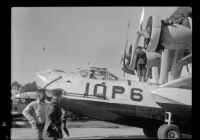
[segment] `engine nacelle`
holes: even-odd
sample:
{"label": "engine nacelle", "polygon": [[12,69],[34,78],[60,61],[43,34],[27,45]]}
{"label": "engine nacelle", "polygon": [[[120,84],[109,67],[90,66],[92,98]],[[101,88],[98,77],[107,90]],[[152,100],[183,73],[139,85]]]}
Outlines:
{"label": "engine nacelle", "polygon": [[174,50],[183,49],[187,47],[191,47],[192,45],[192,29],[182,25],[178,24],[175,24],[171,25],[167,25],[162,27],[162,31],[160,40],[162,45],[166,48],[170,50]]}
{"label": "engine nacelle", "polygon": [[147,32],[149,32],[150,36],[150,38],[144,40],[144,43],[146,43],[145,48],[146,46],[147,51],[152,52],[154,52],[156,49],[157,48],[160,37],[161,31],[162,21],[161,23],[161,18],[157,16],[150,16],[147,21],[146,28]]}
{"label": "engine nacelle", "polygon": [[166,48],[170,50],[176,50],[180,49],[189,48],[192,46],[192,27],[191,29],[192,21],[189,17],[188,19],[190,26],[191,27],[183,26],[185,25],[175,24],[170,25],[168,24],[162,23],[161,18],[157,16],[150,16],[147,21],[146,28],[146,29],[150,36],[150,38],[144,40],[145,46],[145,47],[149,52],[153,52],[157,49],[158,45],[158,43],[160,43]]}
{"label": "engine nacelle", "polygon": [[146,68],[150,68],[154,66],[155,66],[159,67],[161,59],[161,54],[154,52],[146,52],[147,58],[147,63]]}
{"label": "engine nacelle", "polygon": [[[156,52],[150,52],[146,51],[147,61],[147,63],[146,68],[150,68],[154,66],[159,66],[160,64],[161,56],[162,55]],[[135,66],[136,58],[136,54],[133,59],[132,64],[131,63],[128,67],[129,70],[134,70]]]}

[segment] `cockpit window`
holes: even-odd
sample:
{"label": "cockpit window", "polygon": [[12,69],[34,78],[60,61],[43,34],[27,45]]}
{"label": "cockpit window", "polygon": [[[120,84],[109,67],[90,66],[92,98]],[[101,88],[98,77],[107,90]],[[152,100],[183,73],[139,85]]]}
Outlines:
{"label": "cockpit window", "polygon": [[99,69],[101,68],[97,69],[94,69],[95,68],[88,70],[89,69],[85,70],[81,70],[79,71],[80,75],[81,76],[87,78],[101,80],[118,80],[119,78],[113,74],[109,72],[105,69]]}
{"label": "cockpit window", "polygon": [[109,72],[108,77],[109,80],[118,80],[118,77],[113,74]]}
{"label": "cockpit window", "polygon": [[88,77],[89,75],[89,71],[87,70],[83,70],[79,71],[79,72],[82,77]]}
{"label": "cockpit window", "polygon": [[106,71],[90,70],[90,79],[95,79],[102,80],[106,80]]}

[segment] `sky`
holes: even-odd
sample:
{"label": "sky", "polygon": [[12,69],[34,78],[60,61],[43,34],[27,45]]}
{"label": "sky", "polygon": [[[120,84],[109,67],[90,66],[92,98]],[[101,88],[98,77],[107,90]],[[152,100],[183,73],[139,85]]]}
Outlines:
{"label": "sky", "polygon": [[[13,7],[11,10],[11,82],[17,81],[21,84],[29,83],[34,81],[34,75],[38,70],[49,69],[59,69],[67,72],[76,71],[78,67],[84,69],[90,66],[105,67],[112,73],[119,77],[123,78],[123,72],[119,64],[123,53],[127,36],[127,26],[130,19],[130,26],[128,36],[129,40],[129,44],[134,43],[137,35],[136,33],[138,28],[142,7]],[[177,7],[145,7],[143,27],[145,27],[147,19],[150,15],[156,15],[165,20],[174,10]],[[126,74],[125,78],[130,79],[135,78],[133,75]]]}

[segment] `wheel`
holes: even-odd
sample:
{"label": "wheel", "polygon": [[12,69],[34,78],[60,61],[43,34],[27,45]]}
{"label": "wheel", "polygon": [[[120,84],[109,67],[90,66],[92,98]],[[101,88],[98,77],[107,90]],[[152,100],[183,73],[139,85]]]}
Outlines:
{"label": "wheel", "polygon": [[157,132],[157,138],[160,139],[161,139],[161,132],[163,127],[167,125],[168,124],[164,124],[160,126]]}
{"label": "wheel", "polygon": [[181,132],[179,127],[175,125],[171,124],[170,125],[166,125],[162,127],[164,128],[161,128],[160,134],[160,138],[163,139],[181,139]]}
{"label": "wheel", "polygon": [[148,128],[143,128],[143,132],[145,136],[152,138],[156,138],[157,137],[157,133],[156,129]]}

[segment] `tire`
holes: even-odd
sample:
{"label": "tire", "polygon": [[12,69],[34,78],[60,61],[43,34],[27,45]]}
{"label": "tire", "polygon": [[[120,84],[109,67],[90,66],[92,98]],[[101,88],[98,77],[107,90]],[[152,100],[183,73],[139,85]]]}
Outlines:
{"label": "tire", "polygon": [[157,130],[152,128],[143,128],[143,132],[146,137],[155,138],[157,137]]}
{"label": "tire", "polygon": [[160,139],[161,139],[161,134],[162,128],[166,126],[168,124],[164,124],[160,126],[157,132],[157,138]]}
{"label": "tire", "polygon": [[161,139],[181,139],[181,132],[179,127],[175,125],[171,124],[172,125],[166,125],[162,127],[164,128],[161,128],[160,135]]}

